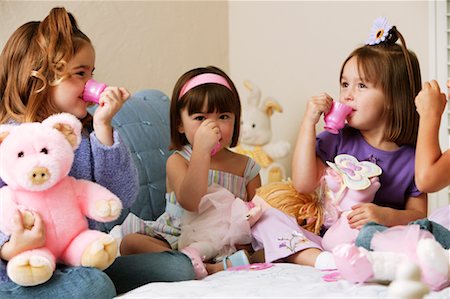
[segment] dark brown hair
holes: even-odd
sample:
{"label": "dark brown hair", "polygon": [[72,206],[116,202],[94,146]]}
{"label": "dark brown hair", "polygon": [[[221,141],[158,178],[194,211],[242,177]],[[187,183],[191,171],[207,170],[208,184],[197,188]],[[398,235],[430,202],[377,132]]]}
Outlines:
{"label": "dark brown hair", "polygon": [[[421,78],[419,62],[415,54],[407,49],[403,37],[394,26],[390,32],[391,34],[390,39],[377,45],[366,45],[356,49],[350,54],[343,64],[340,75],[340,79],[342,78],[343,70],[346,64],[352,57],[356,57],[360,74],[364,74],[365,80],[372,83],[377,87],[381,87],[384,93],[386,99],[384,111],[387,121],[386,131],[384,137],[386,141],[395,142],[398,146],[407,145],[415,146],[417,139],[419,116],[415,107],[414,100],[421,88]],[[402,44],[395,43],[399,37]]]}
{"label": "dark brown hair", "polygon": [[[230,147],[236,146],[238,141],[240,129],[240,125],[241,105],[239,96],[235,86],[227,74],[217,67],[209,66],[190,70],[181,76],[176,83],[172,95],[170,110],[170,120],[171,142],[170,149],[181,149],[183,145],[189,144],[185,134],[180,133],[178,129],[181,123],[181,111],[186,108],[189,115],[202,111],[205,101],[207,100],[208,109],[207,113],[217,112],[222,113],[228,112],[235,114],[235,120],[232,140]],[[193,88],[180,98],[179,97],[182,87],[191,79],[196,76],[205,73],[210,73],[217,74],[225,78],[232,90],[222,85],[211,83],[203,84]]]}
{"label": "dark brown hair", "polygon": [[0,58],[0,123],[12,120],[19,122],[28,122],[41,121],[52,114],[59,112],[55,106],[51,97],[50,88],[56,85],[69,76],[67,68],[67,64],[80,49],[87,44],[91,45],[91,41],[83,32],[78,29],[77,23],[73,16],[63,8],[53,8],[48,15],[42,22],[34,21],[26,23],[18,28],[10,37],[2,51]]}

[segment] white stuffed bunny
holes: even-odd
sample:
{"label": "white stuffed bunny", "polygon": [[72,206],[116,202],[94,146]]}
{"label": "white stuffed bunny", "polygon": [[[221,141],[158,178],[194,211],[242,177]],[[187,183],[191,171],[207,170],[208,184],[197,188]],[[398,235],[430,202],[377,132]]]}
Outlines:
{"label": "white stuffed bunny", "polygon": [[239,143],[235,149],[236,152],[247,155],[255,160],[261,167],[261,179],[263,185],[272,182],[280,181],[285,178],[285,170],[283,166],[275,161],[287,156],[290,150],[290,143],[286,141],[271,142],[272,137],[271,124],[271,117],[274,111],[278,112],[282,112],[282,108],[277,101],[271,98],[266,98],[260,106],[261,93],[259,88],[249,81],[244,81],[244,85],[250,92],[247,105],[243,111],[241,126],[241,133]]}

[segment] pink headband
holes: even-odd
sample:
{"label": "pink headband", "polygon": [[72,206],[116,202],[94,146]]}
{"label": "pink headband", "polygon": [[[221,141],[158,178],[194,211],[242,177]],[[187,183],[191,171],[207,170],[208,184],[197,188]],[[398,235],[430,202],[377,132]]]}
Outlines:
{"label": "pink headband", "polygon": [[179,95],[179,99],[181,98],[191,89],[204,84],[213,83],[225,86],[226,87],[231,90],[231,88],[229,84],[224,77],[221,76],[213,73],[205,73],[196,76],[192,78],[187,82],[184,85],[181,90]]}

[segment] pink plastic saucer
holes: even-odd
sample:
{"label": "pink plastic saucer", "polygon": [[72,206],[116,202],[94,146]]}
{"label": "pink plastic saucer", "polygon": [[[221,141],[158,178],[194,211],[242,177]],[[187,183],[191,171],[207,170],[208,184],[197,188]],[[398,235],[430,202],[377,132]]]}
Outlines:
{"label": "pink plastic saucer", "polygon": [[231,271],[235,271],[248,270],[253,271],[257,270],[261,270],[269,268],[270,268],[274,265],[271,263],[254,263],[252,264],[239,266],[231,267],[226,270]]}

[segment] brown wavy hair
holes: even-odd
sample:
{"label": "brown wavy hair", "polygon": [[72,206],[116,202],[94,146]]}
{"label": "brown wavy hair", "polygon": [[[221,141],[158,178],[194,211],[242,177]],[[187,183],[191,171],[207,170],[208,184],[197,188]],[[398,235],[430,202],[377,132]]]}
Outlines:
{"label": "brown wavy hair", "polygon": [[[353,51],[344,62],[341,69],[340,78],[341,80],[344,67],[349,60],[353,57],[357,58],[359,72],[364,74],[366,80],[372,83],[377,87],[381,87],[384,93],[386,99],[384,113],[387,119],[387,125],[384,137],[386,141],[395,142],[398,146],[407,145],[415,146],[417,141],[419,118],[414,102],[415,97],[419,92],[421,88],[421,75],[419,62],[415,54],[411,51],[407,49],[404,39],[400,32],[394,26],[390,31],[390,36],[388,40],[377,45],[365,45]],[[401,44],[395,43],[400,38]]]}
{"label": "brown wavy hair", "polygon": [[50,89],[58,84],[69,76],[67,65],[80,48],[87,44],[92,46],[90,39],[78,28],[75,18],[63,8],[53,8],[43,21],[34,21],[23,24],[9,38],[0,56],[0,124],[12,120],[18,122],[28,122],[41,121],[52,114],[59,112],[51,97]]}
{"label": "brown wavy hair", "polygon": [[[235,86],[227,74],[219,68],[211,66],[193,69],[187,72],[179,78],[175,85],[172,96],[170,110],[170,125],[171,141],[170,150],[176,149],[180,150],[183,145],[189,144],[185,134],[180,133],[178,129],[181,124],[181,110],[186,108],[189,116],[202,110],[206,98],[208,102],[208,113],[217,112],[222,113],[229,112],[235,114],[235,120],[232,140],[230,147],[236,146],[238,141],[240,128],[241,105],[239,96]],[[224,86],[216,84],[204,84],[196,87],[190,90],[180,98],[179,97],[182,87],[191,79],[196,76],[205,73],[212,73],[222,76],[228,83],[231,88],[231,90]]]}

